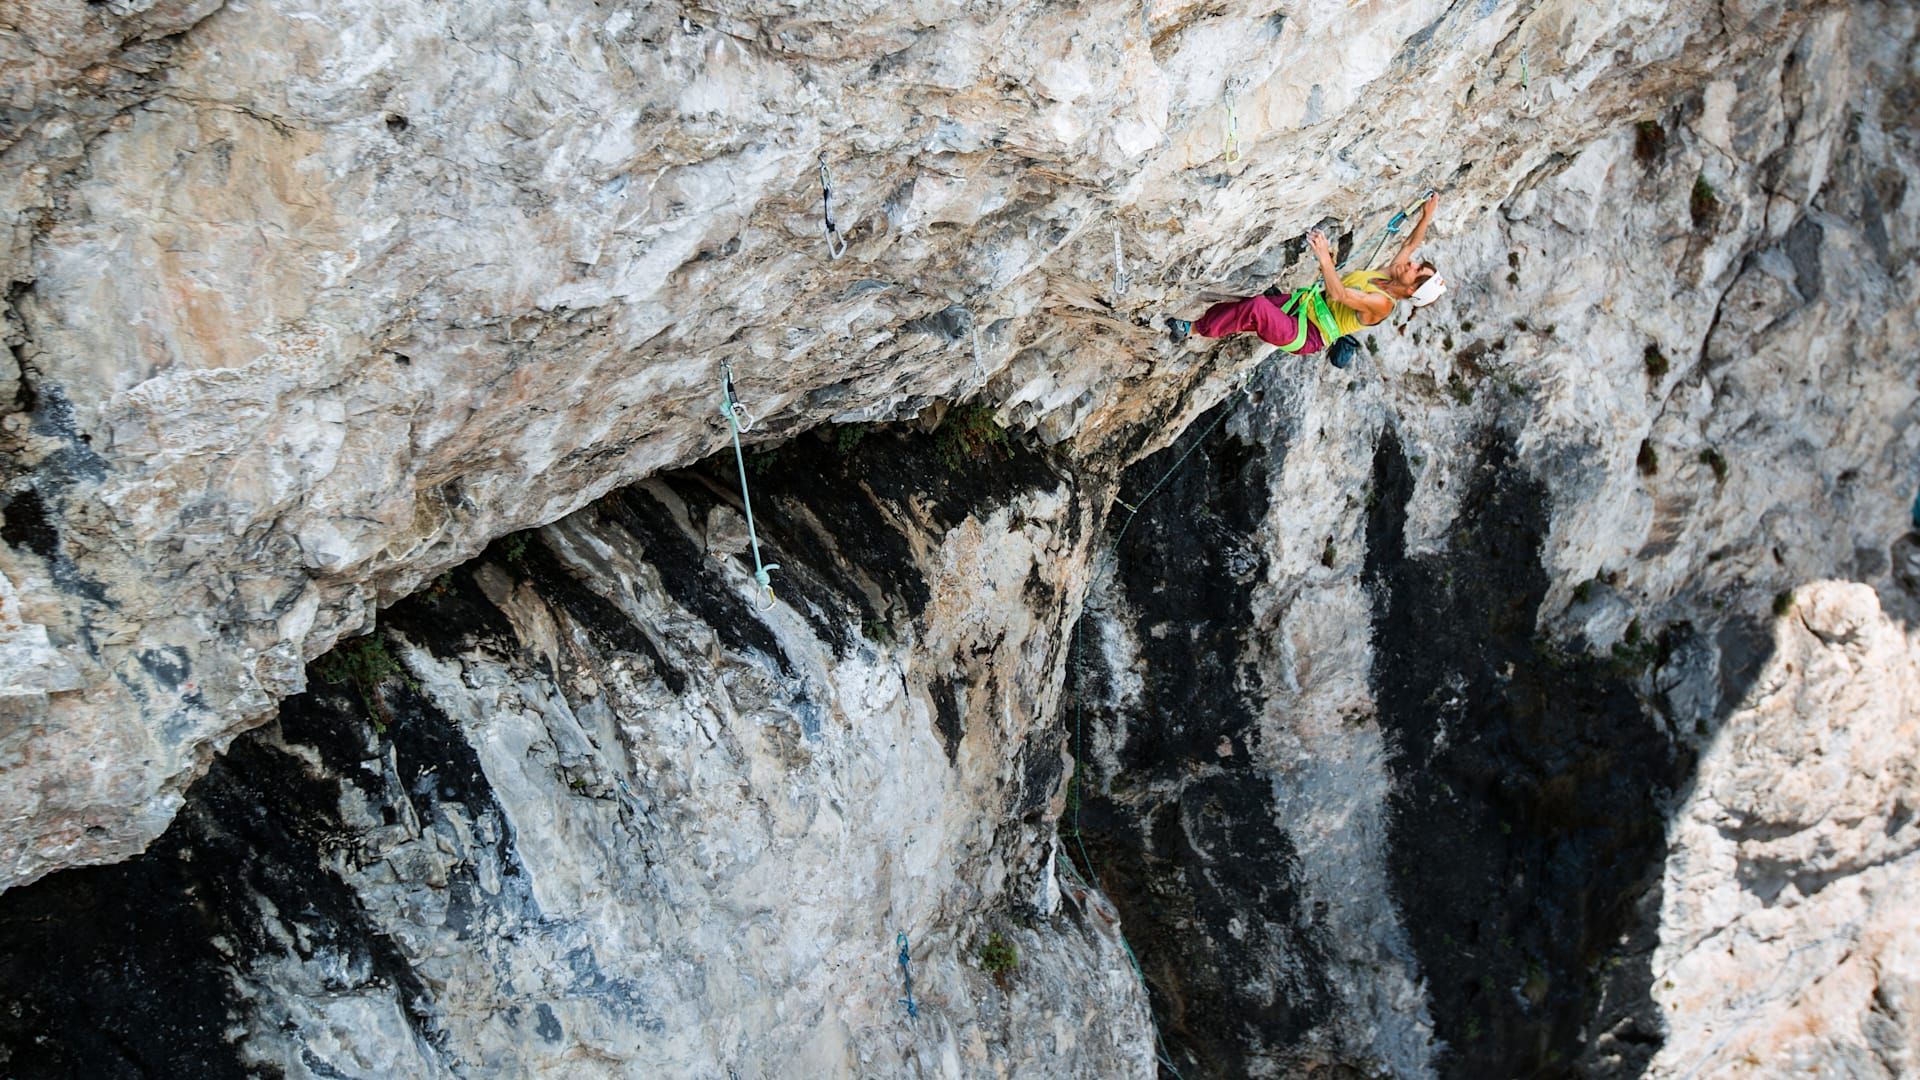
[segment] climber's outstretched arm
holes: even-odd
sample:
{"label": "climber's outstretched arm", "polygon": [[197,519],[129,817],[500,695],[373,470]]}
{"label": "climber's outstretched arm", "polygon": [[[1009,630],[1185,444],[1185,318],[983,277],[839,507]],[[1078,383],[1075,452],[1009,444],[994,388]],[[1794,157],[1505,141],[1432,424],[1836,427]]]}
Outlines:
{"label": "climber's outstretched arm", "polygon": [[1394,256],[1389,265],[1389,272],[1400,274],[1411,261],[1413,253],[1424,240],[1427,229],[1434,216],[1437,205],[1438,195],[1436,191],[1427,197],[1416,226],[1398,253]]}
{"label": "climber's outstretched arm", "polygon": [[1316,228],[1308,233],[1309,244],[1317,259],[1323,280],[1325,298],[1330,302],[1342,304],[1362,314],[1364,323],[1373,324],[1384,319],[1392,312],[1393,298],[1381,293],[1350,289],[1343,282],[1331,254],[1330,243],[1324,232]]}

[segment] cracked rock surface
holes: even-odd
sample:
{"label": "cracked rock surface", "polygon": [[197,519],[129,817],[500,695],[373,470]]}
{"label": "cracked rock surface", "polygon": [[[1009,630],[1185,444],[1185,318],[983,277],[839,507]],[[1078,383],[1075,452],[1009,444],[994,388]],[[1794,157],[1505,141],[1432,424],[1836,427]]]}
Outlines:
{"label": "cracked rock surface", "polygon": [[[1912,1073],[1916,1051],[1913,700],[1920,536],[1915,530],[1919,16],[1906,4],[1259,3],[662,5],[53,1],[0,14],[0,269],[0,997],[0,1072],[23,1075],[697,1075],[1666,1076]],[[1301,233],[1317,223],[1364,256],[1388,215],[1431,186],[1443,199],[1426,251],[1452,282],[1442,303],[1377,329],[1346,372],[1239,340],[1168,345],[1158,319],[1309,277]],[[776,596],[764,610],[719,393],[728,364],[752,416],[745,470]],[[906,932],[918,1017],[906,1016],[896,933]]]}

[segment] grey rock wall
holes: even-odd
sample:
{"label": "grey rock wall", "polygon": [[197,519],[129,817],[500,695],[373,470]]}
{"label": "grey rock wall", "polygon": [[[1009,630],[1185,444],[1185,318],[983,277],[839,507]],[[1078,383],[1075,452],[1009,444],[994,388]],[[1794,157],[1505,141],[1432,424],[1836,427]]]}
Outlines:
{"label": "grey rock wall", "polygon": [[[1133,445],[1121,432],[1166,410],[1183,372],[1142,365],[1152,335],[1134,326],[1211,288],[1256,289],[1294,262],[1303,227],[1325,219],[1363,230],[1427,186],[1447,187],[1452,242],[1499,235],[1492,209],[1566,157],[1742,63],[1851,24],[1846,10],[1545,4],[1276,12],[1255,6],[995,6],[613,9],[576,1],[513,11],[468,5],[99,5],[63,0],[24,20],[12,41],[8,335],[22,376],[8,434],[10,520],[30,519],[0,568],[21,600],[7,655],[29,678],[13,701],[5,881],[132,852],[157,834],[214,752],[302,686],[304,661],[498,534],[554,520],[615,487],[713,452],[725,437],[713,414],[720,363],[734,361],[771,437],[834,419],[897,417],[982,388],[1009,419],[1092,454]],[[825,156],[849,254],[827,260],[817,163]],[[1789,171],[1804,186],[1832,156],[1814,139]],[[1818,185],[1769,196],[1769,215],[1806,203]],[[1884,208],[1889,243],[1905,243],[1903,200]]]}
{"label": "grey rock wall", "polygon": [[[611,1075],[1142,1075],[1151,1071],[1154,1029],[1107,901],[1055,871],[1062,749],[1051,728],[1086,508],[1049,464],[1028,450],[990,461],[999,476],[984,482],[949,471],[932,436],[874,433],[847,452],[809,435],[756,464],[769,553],[790,567],[778,613],[758,614],[735,594],[709,544],[727,545],[738,520],[727,459],[621,491],[537,533],[519,535],[384,613],[383,628],[315,669],[320,681],[218,762],[156,845],[127,863],[55,875],[8,895],[0,976],[14,1006],[0,1028],[9,1075],[519,1076],[540,1073]],[[906,1011],[897,935],[906,933],[916,1017]],[[1015,950],[1005,970],[987,965],[997,939]],[[77,923],[73,934],[45,935],[47,921]]]}
{"label": "grey rock wall", "polygon": [[[7,407],[0,425],[0,803],[8,1063],[17,1071],[395,1073],[1145,1075],[1160,1054],[1184,1075],[1677,1075],[1911,1071],[1912,782],[1903,699],[1920,571],[1909,521],[1915,459],[1915,13],[1901,4],[1045,5],[646,8],[73,3],[4,15]],[[1241,343],[1169,349],[1151,324],[1302,274],[1300,232],[1323,222],[1349,251],[1426,186],[1445,190],[1430,253],[1455,283],[1443,304],[1390,327],[1348,373]],[[781,567],[777,605],[758,613],[716,398],[728,362],[755,416],[757,519]],[[309,664],[380,610],[396,673],[356,688],[364,642]],[[924,1016],[902,1018],[892,934],[909,930]],[[958,438],[972,397],[1012,430],[1008,451]],[[827,258],[817,166],[825,156],[846,255]],[[980,970],[980,944],[997,931],[1024,959],[1010,978]],[[1127,507],[1197,445],[1137,520]]]}

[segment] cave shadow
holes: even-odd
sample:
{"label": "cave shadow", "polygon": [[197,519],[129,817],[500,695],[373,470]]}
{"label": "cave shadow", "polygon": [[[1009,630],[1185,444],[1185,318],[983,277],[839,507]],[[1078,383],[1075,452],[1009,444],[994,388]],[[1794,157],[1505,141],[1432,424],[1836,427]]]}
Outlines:
{"label": "cave shadow", "polygon": [[[1541,554],[1550,523],[1548,490],[1521,467],[1505,435],[1489,430],[1471,451],[1481,457],[1444,552],[1409,557],[1404,532],[1414,481],[1392,429],[1378,442],[1365,528],[1378,721],[1390,749],[1388,878],[1427,988],[1443,1076],[1637,1077],[1660,1047],[1665,1028],[1651,994],[1670,818],[1692,789],[1697,762],[1772,655],[1768,625],[1734,616],[1706,629],[1676,623],[1610,655],[1548,637],[1539,625],[1550,581]],[[1121,611],[1088,610],[1076,632],[1063,717],[1079,763],[1066,839],[1114,901],[1135,944],[1164,1046],[1185,1077],[1241,1075],[1254,1060],[1285,1060],[1331,1009],[1323,941],[1284,830],[1273,827],[1271,792],[1240,768],[1257,733],[1238,687],[1253,685],[1235,628],[1249,624],[1244,598],[1220,590],[1236,562],[1263,574],[1264,558],[1247,549],[1265,504],[1266,465],[1234,441],[1195,446],[1211,426],[1204,414],[1176,444],[1136,466],[1126,479],[1137,488],[1191,448],[1194,457],[1133,525],[1109,583]],[[1138,706],[1114,713],[1115,675],[1080,642],[1098,618],[1120,617],[1142,650]],[[1715,692],[1710,715],[1681,728],[1686,707],[1655,674],[1705,657]],[[1113,775],[1087,750],[1083,724],[1112,755]],[[1217,873],[1222,859],[1245,859],[1246,877]],[[1248,943],[1247,925],[1288,930]]]}
{"label": "cave shadow", "polygon": [[[491,814],[502,828],[483,844],[501,879],[484,890],[470,861],[455,865],[446,884],[446,930],[456,937],[539,917],[511,830],[467,736],[386,654],[389,631],[445,661],[476,653],[527,662],[550,678],[558,675],[523,649],[509,620],[480,584],[482,572],[526,586],[607,652],[628,658],[678,693],[687,683],[649,633],[564,563],[537,529],[503,538],[380,613],[379,627],[309,664],[307,691],[282,701],[276,721],[236,738],[191,788],[170,826],[145,852],[116,864],[60,870],[0,896],[0,1071],[19,1077],[250,1077],[263,1072],[233,1033],[260,1010],[272,964],[295,963],[332,971],[326,992],[389,1000],[429,1059],[445,1055],[430,988],[336,867],[361,840],[364,824],[343,819],[343,799],[378,814],[383,827],[448,813],[472,822]],[[782,592],[838,656],[863,636],[887,637],[886,627],[919,618],[931,598],[907,528],[936,534],[1024,492],[1060,483],[1058,467],[1045,452],[1012,439],[982,455],[956,453],[933,434],[874,424],[857,441],[807,435],[782,446],[750,472],[770,561],[786,560]],[[722,506],[738,509],[738,478],[731,451],[616,491],[585,509],[632,535],[674,602],[712,627],[730,649],[761,656],[784,674],[792,665],[733,574],[690,533]],[[1012,811],[1034,822],[1044,815],[1062,771],[1057,742],[1042,739],[1022,751]],[[551,1016],[526,1016],[528,1040],[549,1033]],[[1039,606],[1064,611],[1065,599],[1028,595]],[[331,1066],[313,1056],[304,1063],[318,1074]],[[734,565],[750,575],[750,557],[742,552]]]}
{"label": "cave shadow", "polygon": [[[1549,578],[1540,554],[1550,524],[1548,491],[1520,465],[1505,434],[1487,430],[1477,451],[1481,459],[1441,553],[1409,557],[1404,534],[1413,481],[1397,437],[1388,429],[1376,450],[1365,575],[1373,602],[1374,684],[1395,778],[1389,841],[1393,895],[1426,981],[1444,1076],[1620,1077],[1641,1075],[1662,1043],[1664,1024],[1650,994],[1670,818],[1691,791],[1699,756],[1770,658],[1772,638],[1764,624],[1732,617],[1709,633],[1681,623],[1596,656],[1584,643],[1554,642],[1538,629]],[[1718,690],[1714,717],[1680,731],[1679,706],[1652,678],[1677,657],[1710,660]]]}

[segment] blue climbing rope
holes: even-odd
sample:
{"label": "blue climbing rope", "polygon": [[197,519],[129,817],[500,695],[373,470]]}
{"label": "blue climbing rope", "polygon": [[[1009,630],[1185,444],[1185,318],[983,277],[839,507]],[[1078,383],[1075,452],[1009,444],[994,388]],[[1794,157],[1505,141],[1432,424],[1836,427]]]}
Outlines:
{"label": "blue climbing rope", "polygon": [[909,1019],[918,1019],[918,1007],[914,999],[910,965],[910,952],[908,938],[905,931],[897,932],[896,941],[898,948],[898,963],[901,969],[905,993],[905,997],[899,1000],[906,1010]]}
{"label": "blue climbing rope", "polygon": [[[1387,241],[1398,233],[1408,217],[1419,211],[1426,201],[1437,192],[1430,188],[1426,193],[1404,208],[1395,213],[1389,221],[1370,255],[1361,268],[1370,270],[1376,262]],[[1340,266],[1345,267],[1345,261]]]}
{"label": "blue climbing rope", "polygon": [[753,422],[744,405],[738,401],[735,390],[732,364],[723,364],[723,396],[722,413],[726,417],[731,430],[742,489],[742,499],[755,566],[754,579],[764,591],[766,602],[758,608],[763,611],[769,610],[775,602],[774,591],[770,581],[770,572],[779,568],[777,564],[763,564],[756,532],[741,441],[742,433],[750,430]]}

